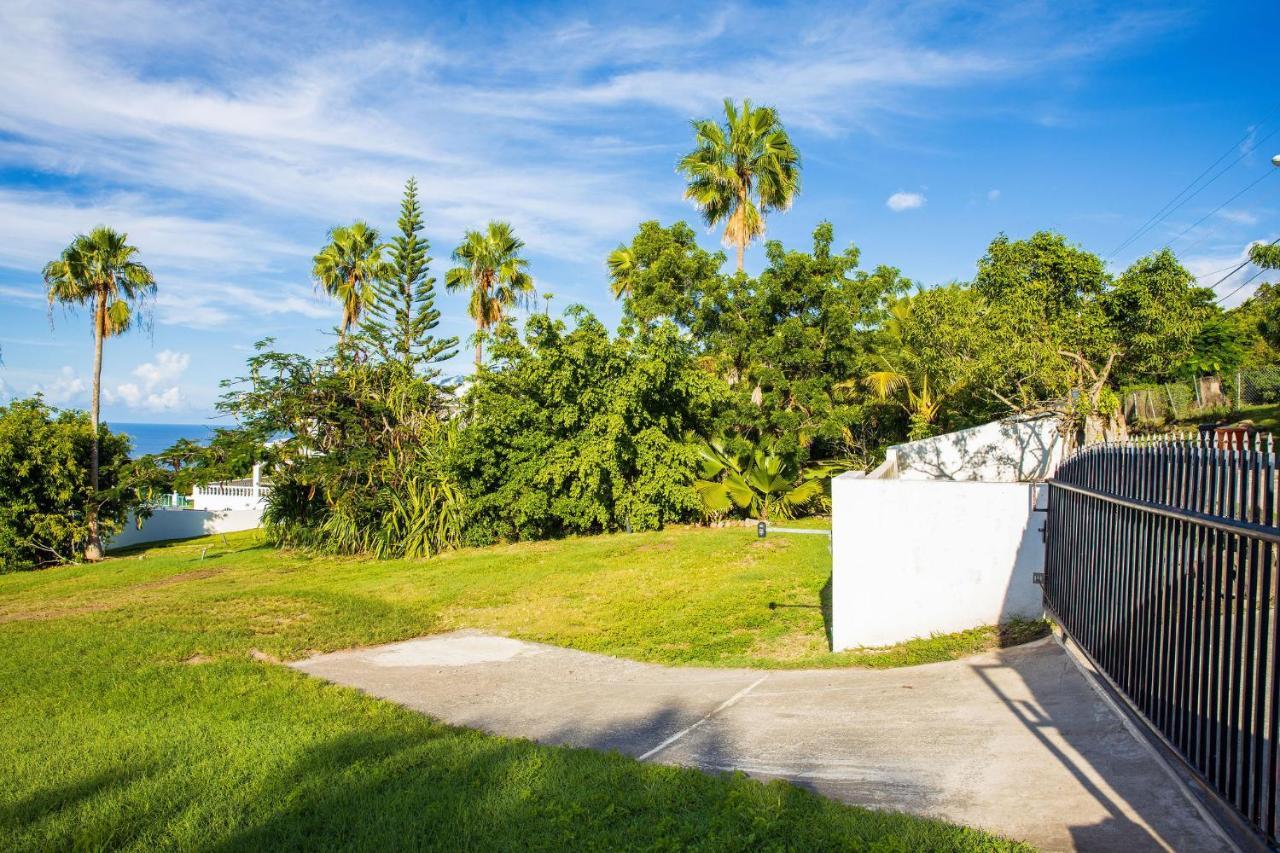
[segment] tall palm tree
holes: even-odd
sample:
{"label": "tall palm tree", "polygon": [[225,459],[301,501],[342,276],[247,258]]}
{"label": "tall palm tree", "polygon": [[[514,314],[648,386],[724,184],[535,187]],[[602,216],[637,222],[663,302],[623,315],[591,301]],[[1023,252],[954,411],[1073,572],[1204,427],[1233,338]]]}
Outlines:
{"label": "tall palm tree", "polygon": [[90,467],[90,479],[93,495],[86,511],[89,539],[84,552],[87,560],[100,560],[103,553],[99,532],[96,497],[99,483],[99,422],[103,345],[106,338],[123,333],[133,324],[135,313],[156,290],[155,279],[150,270],[135,259],[139,250],[127,242],[127,235],[100,225],[85,235],[77,235],[56,260],[49,262],[43,271],[51,313],[55,303],[67,306],[89,306],[92,316],[95,343],[91,408],[92,437]]}
{"label": "tall palm tree", "polygon": [[737,271],[742,272],[745,249],[750,242],[764,233],[766,212],[788,209],[800,188],[800,157],[773,107],[754,107],[749,100],[745,100],[740,111],[730,98],[724,101],[726,122],[723,126],[710,119],[692,121],[697,147],[680,160],[677,169],[688,181],[685,197],[697,204],[709,228],[725,221],[724,242],[737,247]]}
{"label": "tall palm tree", "polygon": [[329,243],[313,258],[313,275],[319,287],[342,303],[342,317],[340,327],[339,342],[344,341],[348,331],[358,320],[365,306],[372,300],[376,283],[389,277],[394,272],[385,255],[387,246],[381,242],[378,230],[362,221],[356,221],[352,225],[335,227],[329,231]]}
{"label": "tall palm tree", "polygon": [[628,295],[633,289],[635,276],[637,272],[637,263],[635,255],[631,248],[621,244],[608,255],[607,262],[610,277],[611,291],[616,300]]}
{"label": "tall palm tree", "polygon": [[480,368],[483,358],[483,342],[481,336],[486,330],[502,321],[513,307],[526,305],[534,289],[533,278],[527,273],[528,261],[519,254],[525,245],[514,233],[510,224],[491,220],[484,232],[469,230],[451,255],[458,265],[446,272],[446,288],[451,292],[466,290],[470,292],[468,312],[477,324],[476,367]]}

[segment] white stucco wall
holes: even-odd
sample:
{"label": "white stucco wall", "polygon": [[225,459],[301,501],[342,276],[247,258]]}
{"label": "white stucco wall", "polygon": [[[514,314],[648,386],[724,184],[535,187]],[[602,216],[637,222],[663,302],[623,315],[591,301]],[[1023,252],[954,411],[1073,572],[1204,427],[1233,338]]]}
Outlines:
{"label": "white stucco wall", "polygon": [[1063,443],[1056,417],[1012,418],[913,442],[893,446],[887,451],[886,462],[877,472],[877,476],[902,479],[975,480],[990,482],[1018,482],[1044,479],[1056,466],[1061,456]]}
{"label": "white stucco wall", "polygon": [[141,530],[137,529],[131,516],[122,532],[107,543],[108,551],[140,544],[251,529],[260,527],[262,510],[258,507],[253,509],[222,510],[218,511],[200,510],[158,509],[144,522]]}
{"label": "white stucco wall", "polygon": [[834,650],[881,645],[1003,622],[1015,616],[1033,619],[1043,614],[1041,588],[1033,582],[1032,573],[1043,571],[1044,547],[1042,535],[1045,513],[1032,511],[1033,495],[1043,501],[1044,487],[1023,483],[897,479],[872,479],[854,473],[833,478],[832,551],[832,638]]}

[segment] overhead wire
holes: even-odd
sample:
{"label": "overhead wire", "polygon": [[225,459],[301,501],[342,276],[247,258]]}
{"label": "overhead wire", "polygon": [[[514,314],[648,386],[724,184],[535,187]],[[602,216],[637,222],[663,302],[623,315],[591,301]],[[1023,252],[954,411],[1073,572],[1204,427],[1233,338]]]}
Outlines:
{"label": "overhead wire", "polygon": [[[1209,286],[1209,289],[1214,289],[1252,262],[1252,255],[1247,257],[1229,272]],[[1232,296],[1264,272],[1266,268],[1260,268],[1248,279],[1231,291],[1231,292],[1216,300],[1214,304],[1220,304],[1224,301]],[[1280,237],[1265,245],[1274,246],[1280,243]]]}
{"label": "overhead wire", "polygon": [[1251,127],[1242,138],[1231,146],[1194,179],[1190,182],[1125,240],[1108,254],[1108,258],[1114,257],[1161,222],[1172,213],[1212,184],[1261,144],[1280,131],[1279,126],[1261,139],[1256,141],[1229,164],[1206,182],[1187,195],[1198,183],[1216,167],[1242,146],[1248,143],[1259,127],[1264,126],[1280,113],[1279,109]]}

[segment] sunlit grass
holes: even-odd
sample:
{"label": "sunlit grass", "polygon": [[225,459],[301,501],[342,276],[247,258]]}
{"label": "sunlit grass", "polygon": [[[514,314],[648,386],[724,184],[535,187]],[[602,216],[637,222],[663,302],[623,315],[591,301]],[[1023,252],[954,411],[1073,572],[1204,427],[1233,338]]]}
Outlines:
{"label": "sunlit grass", "polygon": [[0,577],[0,849],[308,848],[559,849],[569,848],[1004,849],[1007,845],[980,833],[915,818],[844,807],[789,786],[638,763],[621,756],[542,746],[451,728],[390,704],[303,676],[269,661],[468,626],[654,662],[754,666],[901,665],[977,651],[1000,642],[989,628],[883,651],[833,655],[827,652],[822,606],[829,555],[823,537],[755,539],[751,529],[731,528],[585,538],[460,552],[423,562],[382,563],[272,551],[248,533],[157,547],[89,565]]}

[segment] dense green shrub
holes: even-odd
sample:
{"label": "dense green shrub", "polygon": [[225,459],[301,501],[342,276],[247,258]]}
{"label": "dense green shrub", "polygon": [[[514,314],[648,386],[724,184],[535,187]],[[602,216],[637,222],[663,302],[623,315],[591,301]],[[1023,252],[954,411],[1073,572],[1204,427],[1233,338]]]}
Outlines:
{"label": "dense green shrub", "polygon": [[[0,571],[38,567],[77,559],[89,534],[86,513],[95,496],[90,484],[89,466],[93,434],[88,413],[80,411],[54,411],[38,397],[0,406]],[[101,533],[106,539],[122,530],[131,509],[146,513],[144,506],[148,483],[147,470],[134,465],[129,459],[130,439],[101,425],[99,431],[100,453],[100,481],[96,501]]]}
{"label": "dense green shrub", "polygon": [[655,529],[670,521],[699,516],[701,504],[693,484],[697,475],[698,451],[683,440],[686,432],[708,430],[724,400],[723,384],[697,367],[692,343],[668,322],[614,338],[591,314],[580,308],[568,311],[574,325],[536,315],[528,319],[523,339],[509,325],[499,330],[492,350],[494,366],[479,373],[467,397],[466,422],[455,457],[461,484],[468,497],[464,538],[472,543],[535,538],[620,529]]}

